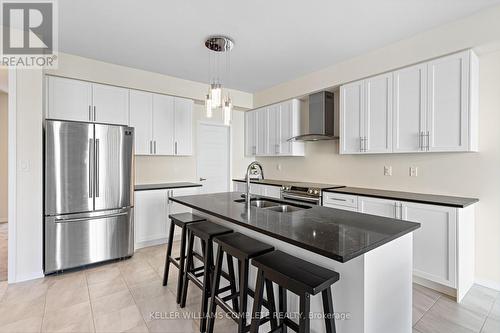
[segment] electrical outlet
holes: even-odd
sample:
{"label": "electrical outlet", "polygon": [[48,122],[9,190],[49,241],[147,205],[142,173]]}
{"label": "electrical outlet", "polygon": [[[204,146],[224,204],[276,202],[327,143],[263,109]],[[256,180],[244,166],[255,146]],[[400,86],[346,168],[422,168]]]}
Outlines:
{"label": "electrical outlet", "polygon": [[384,166],[384,175],[387,176],[392,176],[392,166]]}
{"label": "electrical outlet", "polygon": [[410,167],[409,172],[410,177],[417,177],[418,175],[418,167]]}
{"label": "electrical outlet", "polygon": [[279,171],[283,170],[282,169],[281,163],[280,165],[279,162],[276,166],[276,169]]}

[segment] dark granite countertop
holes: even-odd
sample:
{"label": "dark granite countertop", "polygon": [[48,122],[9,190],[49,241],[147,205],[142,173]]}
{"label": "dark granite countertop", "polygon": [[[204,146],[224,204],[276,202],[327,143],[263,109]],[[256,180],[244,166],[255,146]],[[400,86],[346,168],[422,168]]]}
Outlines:
{"label": "dark granite countertop", "polygon": [[136,184],[135,187],[135,191],[155,190],[166,189],[184,188],[193,187],[201,187],[202,185],[200,184],[188,182],[175,182],[171,183],[167,183],[147,184]]}
{"label": "dark granite countertop", "polygon": [[471,198],[448,196],[427,194],[406,192],[385,190],[351,187],[345,187],[341,188],[324,190],[330,192],[363,196],[373,197],[377,198],[398,200],[417,203],[430,204],[460,208],[466,207],[479,201],[477,198]]}
{"label": "dark granite countertop", "polygon": [[349,211],[317,206],[306,209],[288,213],[281,213],[266,209],[251,207],[247,211],[246,204],[234,201],[242,199],[240,192],[227,192],[223,193],[174,197],[170,199],[199,211],[256,231],[340,262],[346,262],[380,246],[419,228],[421,224]]}

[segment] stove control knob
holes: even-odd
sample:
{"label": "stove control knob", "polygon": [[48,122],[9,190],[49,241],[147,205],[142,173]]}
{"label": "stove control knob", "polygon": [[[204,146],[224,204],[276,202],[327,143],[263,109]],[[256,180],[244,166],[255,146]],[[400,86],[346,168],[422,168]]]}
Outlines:
{"label": "stove control knob", "polygon": [[313,190],[312,189],[308,189],[308,193],[311,194],[313,193]]}
{"label": "stove control knob", "polygon": [[313,194],[318,195],[319,194],[319,190],[315,189],[313,192]]}

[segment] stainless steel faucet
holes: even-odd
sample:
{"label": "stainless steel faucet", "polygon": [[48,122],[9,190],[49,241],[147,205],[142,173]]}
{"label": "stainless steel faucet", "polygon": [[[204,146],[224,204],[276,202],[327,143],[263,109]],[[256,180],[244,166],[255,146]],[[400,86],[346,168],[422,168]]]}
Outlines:
{"label": "stainless steel faucet", "polygon": [[251,163],[250,163],[248,167],[247,166],[246,179],[246,203],[249,208],[250,204],[250,200],[251,202],[250,193],[250,174],[251,170],[255,167],[258,167],[260,170],[261,179],[264,179],[264,174],[262,165],[259,162],[255,161]]}

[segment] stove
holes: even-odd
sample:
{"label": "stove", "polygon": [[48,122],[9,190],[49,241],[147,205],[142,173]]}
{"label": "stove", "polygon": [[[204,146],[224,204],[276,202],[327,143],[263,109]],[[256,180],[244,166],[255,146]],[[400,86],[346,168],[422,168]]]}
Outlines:
{"label": "stove", "polygon": [[321,205],[322,201],[322,193],[324,189],[340,188],[345,186],[339,185],[335,185],[327,184],[298,182],[296,183],[290,183],[282,186],[281,193],[281,198],[284,200],[292,201],[300,203],[305,203],[315,205]]}

